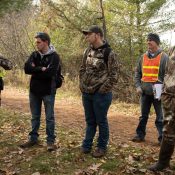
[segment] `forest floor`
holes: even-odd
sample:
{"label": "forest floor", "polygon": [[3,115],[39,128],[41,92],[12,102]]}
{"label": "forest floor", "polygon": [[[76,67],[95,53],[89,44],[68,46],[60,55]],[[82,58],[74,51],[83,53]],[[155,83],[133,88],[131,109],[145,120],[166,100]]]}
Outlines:
{"label": "forest floor", "polygon": [[[147,125],[147,133],[145,142],[141,143],[133,143],[131,140],[135,134],[135,130],[137,126],[140,113],[138,104],[130,104],[114,101],[109,111],[108,115],[110,130],[110,137],[109,150],[106,156],[102,159],[95,159],[88,155],[80,155],[80,150],[81,142],[84,136],[85,124],[84,115],[81,98],[71,96],[70,94],[65,95],[62,91],[58,92],[58,96],[56,97],[55,112],[56,121],[57,143],[59,148],[56,154],[51,154],[50,161],[46,160],[49,155],[43,151],[45,148],[45,129],[44,110],[42,113],[42,122],[40,131],[41,147],[36,151],[37,147],[30,150],[21,150],[17,145],[27,140],[27,136],[30,129],[30,115],[28,95],[28,91],[16,88],[6,87],[2,94],[2,105],[0,113],[1,126],[0,131],[1,140],[0,145],[1,149],[0,156],[0,174],[30,174],[34,175],[47,174],[74,174],[78,175],[93,174],[103,174],[107,175],[112,174],[152,174],[145,168],[157,160],[159,149],[157,138],[157,131],[154,124],[155,118],[154,111],[151,109],[151,115]],[[173,170],[168,170],[157,174],[174,174]],[[14,146],[4,150],[4,144],[8,144]],[[21,167],[17,167],[15,162],[21,163]],[[17,162],[15,159],[17,153],[19,157]],[[29,163],[22,166],[21,162],[25,162]],[[10,156],[11,158],[10,162],[6,161]],[[48,166],[51,164],[56,164],[56,166]],[[11,135],[12,129],[14,134]],[[174,161],[172,161],[174,166],[175,165]],[[72,164],[73,161],[77,164]],[[66,150],[67,155],[64,154]],[[25,172],[26,166],[28,168]],[[57,162],[53,162],[54,159]]]}

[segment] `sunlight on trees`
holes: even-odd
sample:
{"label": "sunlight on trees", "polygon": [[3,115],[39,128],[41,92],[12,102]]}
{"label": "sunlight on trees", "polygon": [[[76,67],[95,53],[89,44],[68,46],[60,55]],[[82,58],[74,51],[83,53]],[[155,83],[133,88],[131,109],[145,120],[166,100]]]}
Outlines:
{"label": "sunlight on trees", "polygon": [[[0,5],[3,12],[0,21],[1,25],[0,30],[1,39],[0,46],[0,52],[6,55],[11,59],[15,61],[18,67],[22,68],[26,58],[34,48],[34,36],[37,31],[44,31],[49,33],[52,39],[52,43],[55,47],[63,60],[63,71],[72,79],[78,76],[78,70],[80,65],[83,52],[87,44],[84,40],[81,30],[93,24],[96,24],[104,28],[105,37],[115,51],[119,56],[121,64],[121,74],[123,86],[128,87],[133,85],[127,83],[128,80],[132,80],[135,63],[138,58],[146,49],[145,37],[150,32],[155,32],[159,34],[171,30],[174,26],[174,8],[175,2],[172,0],[115,0],[91,0],[87,1],[75,0],[44,0],[32,1],[33,3],[29,0],[17,0],[13,5],[9,5],[8,1],[4,0]],[[163,43],[164,48],[168,47],[170,43]],[[27,4],[27,9],[25,8]]]}

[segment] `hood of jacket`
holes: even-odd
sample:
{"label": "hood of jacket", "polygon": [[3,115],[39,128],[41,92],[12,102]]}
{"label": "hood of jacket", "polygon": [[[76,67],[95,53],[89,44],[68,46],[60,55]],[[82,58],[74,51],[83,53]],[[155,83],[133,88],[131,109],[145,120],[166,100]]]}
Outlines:
{"label": "hood of jacket", "polygon": [[94,50],[97,50],[107,48],[111,46],[105,41],[103,41],[103,45],[97,48],[94,48],[93,45],[90,45],[90,48]]}
{"label": "hood of jacket", "polygon": [[149,58],[154,58],[162,52],[162,49],[160,48],[154,53],[149,52],[151,51],[147,51],[146,54],[147,54]]}
{"label": "hood of jacket", "polygon": [[42,58],[47,55],[50,55],[55,52],[55,47],[52,45],[50,45],[48,50],[46,54],[45,52],[44,54],[38,51],[41,56],[41,58]]}

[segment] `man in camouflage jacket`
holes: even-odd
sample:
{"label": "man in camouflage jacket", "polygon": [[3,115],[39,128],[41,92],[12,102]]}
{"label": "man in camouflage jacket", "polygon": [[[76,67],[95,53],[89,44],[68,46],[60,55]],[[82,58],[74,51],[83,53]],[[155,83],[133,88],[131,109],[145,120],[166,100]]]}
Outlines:
{"label": "man in camouflage jacket", "polygon": [[3,79],[2,79],[4,75],[4,70],[11,70],[13,66],[12,62],[0,55],[0,65],[2,68],[3,69],[0,68],[0,91],[3,90],[4,86]]}
{"label": "man in camouflage jacket", "polygon": [[164,80],[164,85],[163,89],[162,98],[161,96],[163,106],[164,120],[163,134],[163,138],[159,154],[159,157],[158,162],[153,165],[149,167],[149,170],[154,171],[160,171],[170,166],[170,160],[172,155],[174,151],[175,139],[175,47],[173,47],[172,49],[171,47],[169,54],[170,56],[168,64],[166,70],[166,74]]}
{"label": "man in camouflage jacket", "polygon": [[0,70],[0,107],[1,105],[1,92],[4,88],[4,83],[3,78],[5,74],[5,70],[11,70],[13,67],[13,65],[11,61],[5,58],[1,55],[0,56],[0,67],[1,65]]}
{"label": "man in camouflage jacket", "polygon": [[0,66],[4,68],[6,70],[11,70],[13,67],[13,63],[9,60],[5,58],[1,55],[0,56]]}
{"label": "man in camouflage jacket", "polygon": [[112,99],[112,90],[117,81],[118,77],[118,64],[116,56],[112,50],[111,50],[109,45],[103,40],[103,33],[102,29],[97,26],[92,26],[87,30],[83,30],[83,34],[84,34],[87,41],[91,45],[85,50],[79,76],[80,80],[80,89],[82,93],[82,99],[85,113],[86,125],[86,133],[85,138],[82,144],[82,153],[90,153],[91,151],[93,140],[96,133],[96,129],[98,125],[99,131],[99,135],[97,143],[97,148],[93,154],[93,157],[100,157],[104,156],[106,151],[109,138],[109,130],[107,117],[107,113],[111,103]]}

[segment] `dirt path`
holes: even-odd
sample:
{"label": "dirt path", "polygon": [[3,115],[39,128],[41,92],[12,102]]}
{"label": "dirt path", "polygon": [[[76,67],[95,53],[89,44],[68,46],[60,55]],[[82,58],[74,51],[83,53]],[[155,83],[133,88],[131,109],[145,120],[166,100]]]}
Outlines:
{"label": "dirt path", "polygon": [[[117,144],[118,142],[125,143],[129,142],[132,144],[138,144],[138,146],[153,146],[157,145],[157,132],[154,125],[154,117],[150,118],[147,127],[147,131],[146,142],[142,143],[143,144],[138,143],[134,143],[130,142],[131,138],[135,135],[135,129],[138,123],[138,116],[126,116],[119,112],[114,112],[110,110],[108,115],[109,119],[110,131],[111,137],[110,137],[112,142]],[[80,100],[68,99],[69,100],[63,99],[57,99],[56,102],[55,108],[56,120],[62,125],[66,127],[71,127],[69,128],[73,127],[71,126],[84,128],[85,126],[84,115],[82,106]],[[9,87],[5,87],[7,88],[2,92],[2,107],[8,107],[8,108],[16,110],[20,112],[30,113],[28,101],[28,92],[17,89],[13,89]]]}

